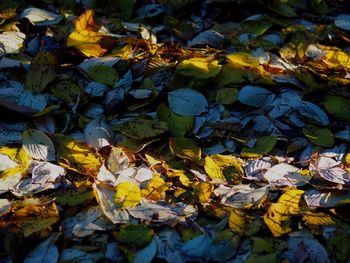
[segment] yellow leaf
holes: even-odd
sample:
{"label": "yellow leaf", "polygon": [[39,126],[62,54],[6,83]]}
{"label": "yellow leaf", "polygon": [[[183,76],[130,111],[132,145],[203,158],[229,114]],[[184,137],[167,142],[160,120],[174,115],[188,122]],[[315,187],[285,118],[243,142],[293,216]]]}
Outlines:
{"label": "yellow leaf", "polygon": [[345,159],[345,164],[348,166],[350,166],[350,153],[347,153]]}
{"label": "yellow leaf", "polygon": [[278,203],[280,203],[286,206],[286,209],[290,215],[296,215],[300,213],[300,208],[299,206],[300,200],[304,191],[302,190],[291,189],[282,194],[278,201]]}
{"label": "yellow leaf", "polygon": [[296,190],[294,189],[286,191],[284,194],[282,194],[277,203],[272,203],[267,212],[263,217],[266,224],[272,233],[274,237],[278,237],[282,235],[291,231],[290,224],[291,224],[290,217],[292,215],[296,215],[300,213],[300,208],[299,204],[301,199],[301,197],[304,192],[303,190]]}
{"label": "yellow leaf", "polygon": [[233,156],[229,155],[224,155],[216,154],[209,157],[208,155],[205,160],[204,168],[206,172],[211,179],[222,179],[226,180],[230,183],[237,184],[242,181],[242,177],[244,173],[242,166],[237,158]]}
{"label": "yellow leaf", "polygon": [[132,182],[127,181],[121,183],[117,185],[116,189],[116,193],[114,197],[114,199],[117,205],[122,208],[125,207],[129,207],[136,206],[141,200],[141,192],[139,188],[136,184]]}
{"label": "yellow leaf", "polygon": [[192,160],[197,162],[201,160],[201,148],[199,148],[195,141],[187,138],[170,138],[169,143],[170,148],[172,152],[172,153],[181,158],[188,159]]}
{"label": "yellow leaf", "polygon": [[219,166],[211,157],[207,156],[206,158],[205,156],[205,162],[204,167],[205,171],[212,180],[217,179],[221,179],[225,180],[225,178],[222,173],[221,169]]}
{"label": "yellow leaf", "polygon": [[204,79],[216,76],[219,72],[221,68],[221,65],[219,65],[217,60],[211,60],[207,58],[206,58],[196,57],[198,58],[193,58],[185,60],[179,63],[177,67],[177,71],[181,74],[187,76],[192,76],[200,79]]}
{"label": "yellow leaf", "polygon": [[165,183],[165,181],[159,176],[154,176],[151,181],[147,186],[146,188],[141,190],[142,196],[150,200],[159,201],[159,200],[163,200],[165,197],[165,192],[171,185],[171,183]]}
{"label": "yellow leaf", "polygon": [[196,201],[200,203],[207,203],[209,200],[210,196],[214,189],[214,187],[211,183],[203,182],[198,182],[191,185],[193,189],[193,196],[194,196]]}
{"label": "yellow leaf", "polygon": [[68,169],[82,174],[86,174],[96,176],[98,173],[102,164],[102,159],[98,152],[93,147],[82,142],[76,141],[71,138],[67,137],[60,137],[56,136],[60,146],[57,153],[58,164]]}
{"label": "yellow leaf", "polygon": [[230,213],[229,220],[228,218],[229,227],[235,230],[240,234],[242,235],[244,232],[246,227],[247,221],[246,223],[245,213],[241,210],[237,209],[233,209]]}
{"label": "yellow leaf", "polygon": [[70,34],[67,41],[67,46],[70,47],[74,47],[78,49],[84,54],[89,57],[99,57],[106,53],[107,49],[101,47],[100,43],[102,40],[102,36],[100,33],[86,30],[85,30],[77,32],[75,31]]}
{"label": "yellow leaf", "polygon": [[8,156],[14,161],[18,162],[21,167],[28,167],[29,163],[29,157],[27,153],[22,146],[21,148],[4,146],[0,148],[0,153]]}
{"label": "yellow leaf", "polygon": [[98,29],[96,26],[94,18],[94,11],[91,9],[89,9],[87,10],[75,20],[75,30],[77,31],[88,30],[93,31],[97,31]]}
{"label": "yellow leaf", "polygon": [[264,220],[266,224],[270,230],[272,232],[273,236],[278,237],[282,235],[291,231],[290,225],[291,223],[289,218],[288,211],[287,207],[283,204],[279,203],[272,203],[267,212],[263,217]]}
{"label": "yellow leaf", "polygon": [[303,216],[303,220],[305,223],[311,230],[314,234],[318,234],[321,235],[323,234],[323,227],[326,226],[335,226],[337,223],[332,216],[329,215],[324,213],[320,212],[307,211]]}
{"label": "yellow leaf", "polygon": [[245,67],[250,68],[254,68],[259,67],[259,60],[253,57],[251,54],[243,52],[237,52],[239,53],[235,53],[227,55],[226,58],[228,62],[229,65],[233,67],[243,68]]}
{"label": "yellow leaf", "polygon": [[49,227],[59,220],[59,215],[58,210],[54,202],[50,205],[32,205],[26,206],[16,211],[8,221],[8,224],[14,224],[18,226],[21,230],[24,236],[27,237],[36,232],[41,232]]}
{"label": "yellow leaf", "polygon": [[67,42],[67,47],[74,47],[80,50],[84,54],[89,57],[97,57],[101,56],[109,50],[105,46],[109,46],[111,38],[106,35],[102,33],[98,32],[98,27],[95,22],[93,15],[93,10],[90,9],[81,15],[75,22],[75,31],[71,33],[68,37]]}

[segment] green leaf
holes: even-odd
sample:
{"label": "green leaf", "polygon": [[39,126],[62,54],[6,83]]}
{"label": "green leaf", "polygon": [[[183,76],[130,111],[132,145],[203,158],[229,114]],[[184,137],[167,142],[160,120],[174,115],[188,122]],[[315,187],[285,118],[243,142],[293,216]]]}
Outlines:
{"label": "green leaf", "polygon": [[55,57],[51,54],[47,52],[40,52],[33,58],[31,62],[31,66],[27,75],[26,74],[25,87],[30,91],[36,93],[41,93],[49,83],[53,81],[56,77],[56,62]]}
{"label": "green leaf", "polygon": [[88,73],[89,77],[91,77],[94,81],[102,83],[109,86],[113,86],[118,79],[119,77],[117,72],[113,67],[105,65],[93,65],[93,66],[89,68]]}
{"label": "green leaf", "polygon": [[324,128],[317,126],[313,124],[309,124],[309,125],[304,126],[302,130],[305,136],[308,140],[316,145],[329,148],[333,146],[334,142],[334,138],[333,134],[328,128]]}
{"label": "green leaf", "polygon": [[223,88],[218,90],[216,96],[216,100],[217,102],[225,105],[229,105],[234,103],[237,99],[238,95],[238,89],[234,88]]}
{"label": "green leaf", "polygon": [[52,93],[58,98],[62,100],[67,104],[71,104],[76,102],[78,97],[82,94],[82,90],[78,85],[71,81],[69,80],[63,79],[56,82],[50,87]]}
{"label": "green leaf", "polygon": [[150,243],[152,241],[154,234],[153,230],[145,225],[141,224],[131,224],[129,225],[122,225],[118,231],[113,233],[113,235],[118,242],[127,247],[140,248],[144,247]]}
{"label": "green leaf", "polygon": [[277,141],[277,136],[266,136],[258,138],[257,138],[255,146],[251,148],[245,147],[244,146],[241,152],[241,156],[244,157],[252,158],[256,158],[265,154],[269,153],[274,147]]}
{"label": "green leaf", "polygon": [[201,158],[201,148],[199,148],[195,141],[190,139],[184,138],[170,138],[169,143],[170,148],[172,152],[172,153],[181,158],[188,159],[198,162]]}
{"label": "green leaf", "polygon": [[341,120],[350,121],[350,99],[338,96],[326,96],[323,102],[323,104],[328,112],[337,118]]}
{"label": "green leaf", "polygon": [[168,126],[166,122],[151,119],[135,118],[115,127],[116,129],[132,139],[141,140],[154,138],[159,136],[167,132],[168,130]]}
{"label": "green leaf", "polygon": [[223,65],[221,70],[217,76],[216,74],[215,81],[217,82],[218,86],[224,86],[230,84],[239,84],[247,82],[247,76],[246,78],[247,72],[245,71],[240,69],[236,69],[231,67],[228,65]]}
{"label": "green leaf", "polygon": [[169,130],[170,134],[174,137],[184,137],[186,134],[191,132],[193,127],[194,121],[194,116],[181,116],[173,112],[172,112],[164,103],[159,106],[157,110],[157,114],[160,120],[168,123]]}

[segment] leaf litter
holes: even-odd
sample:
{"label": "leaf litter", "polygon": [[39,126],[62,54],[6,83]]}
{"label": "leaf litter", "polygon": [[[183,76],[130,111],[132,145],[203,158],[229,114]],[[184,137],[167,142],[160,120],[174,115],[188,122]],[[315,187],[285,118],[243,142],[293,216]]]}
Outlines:
{"label": "leaf litter", "polygon": [[261,0],[153,1],[40,1],[36,2],[11,0],[0,3],[0,106],[2,113],[0,128],[0,262],[57,262],[61,261],[156,262],[347,262],[350,258],[349,242],[350,164],[349,83],[350,56],[348,51],[350,23],[347,1],[275,1],[267,5]]}

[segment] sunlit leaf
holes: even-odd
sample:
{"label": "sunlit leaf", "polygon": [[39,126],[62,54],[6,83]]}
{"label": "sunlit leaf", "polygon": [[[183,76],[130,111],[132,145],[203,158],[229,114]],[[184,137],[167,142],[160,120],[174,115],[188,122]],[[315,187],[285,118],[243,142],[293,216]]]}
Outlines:
{"label": "sunlit leaf", "polygon": [[25,34],[24,34],[20,32],[15,32],[11,31],[13,32],[5,32],[1,34],[0,35],[0,44],[1,42],[0,51],[0,55],[5,55],[11,53],[15,53],[19,51],[23,44],[25,38]]}
{"label": "sunlit leaf", "polygon": [[101,210],[99,206],[92,206],[78,213],[71,217],[66,218],[63,222],[64,230],[64,235],[71,238],[73,237],[77,237],[81,238],[90,235],[96,231],[106,230],[110,229],[112,225],[111,225],[109,220],[105,217]]}
{"label": "sunlit leaf", "polygon": [[230,65],[234,67],[243,68],[245,67],[250,68],[254,68],[259,66],[259,60],[255,58],[250,54],[249,53],[239,52],[240,53],[235,53],[227,55],[226,58],[228,61],[229,65]]}
{"label": "sunlit leaf", "polygon": [[102,41],[105,36],[103,33],[99,33],[97,25],[95,23],[94,17],[94,13],[92,9],[89,9],[78,18],[75,22],[75,30],[68,37],[67,42],[67,46],[72,47],[79,49],[82,53],[89,57],[97,57],[101,56],[106,53],[108,49],[102,47]]}
{"label": "sunlit leaf", "polygon": [[266,180],[272,185],[282,186],[285,185],[295,187],[305,185],[311,178],[307,176],[301,175],[300,170],[300,169],[294,166],[288,164],[282,163],[280,163],[267,170],[263,175]]}
{"label": "sunlit leaf", "polygon": [[104,183],[94,183],[93,186],[95,197],[101,209],[107,218],[113,222],[114,224],[121,223],[128,223],[130,222],[129,215],[126,211],[119,208],[116,203],[114,199],[114,197],[116,193],[113,187]]}
{"label": "sunlit leaf", "polygon": [[10,223],[17,225],[21,230],[24,236],[27,237],[35,233],[43,231],[55,223],[59,220],[59,214],[56,205],[54,203],[47,205],[32,205],[26,206],[16,211],[8,221]]}
{"label": "sunlit leaf", "polygon": [[164,200],[166,195],[165,192],[171,185],[171,183],[165,183],[165,181],[159,176],[154,176],[149,183],[146,188],[141,190],[142,196],[150,200],[158,201],[160,200]]}
{"label": "sunlit leaf", "polygon": [[213,180],[217,179],[221,179],[226,180],[231,183],[237,184],[242,180],[242,176],[244,173],[242,166],[237,158],[233,156],[216,154],[216,155],[209,156],[205,157],[205,161],[204,168],[209,177]]}
{"label": "sunlit leaf", "polygon": [[190,186],[193,188],[193,193],[195,200],[196,200],[200,203],[206,203],[209,201],[211,194],[214,189],[214,187],[212,184],[204,182],[198,182],[200,183],[195,183]]}
{"label": "sunlit leaf", "polygon": [[43,9],[35,8],[36,7],[31,7],[26,9],[20,14],[20,18],[27,18],[33,25],[40,26],[44,26],[51,25],[59,23],[62,19],[61,15],[50,12]]}
{"label": "sunlit leaf", "polygon": [[335,191],[331,192],[329,191],[324,191],[322,192],[315,189],[311,189],[307,191],[306,190],[304,197],[307,204],[310,208],[323,207],[334,207],[342,205],[345,205],[350,203],[350,192],[348,191]]}
{"label": "sunlit leaf", "polygon": [[193,58],[181,61],[177,66],[177,71],[181,74],[187,76],[192,76],[196,78],[203,79],[205,79],[216,76],[219,72],[221,68],[221,65],[219,65],[217,60],[212,60],[212,61],[206,58],[202,58],[198,57],[197,58]]}
{"label": "sunlit leaf", "polygon": [[290,190],[281,195],[277,203],[271,204],[267,212],[263,217],[266,224],[272,233],[274,237],[278,237],[291,231],[291,225],[290,216],[295,215],[300,213],[300,206],[299,202],[304,191],[300,190]]}
{"label": "sunlit leaf", "polygon": [[140,189],[135,183],[126,181],[121,183],[117,185],[115,191],[114,200],[116,203],[118,207],[130,207],[138,205],[142,198]]}
{"label": "sunlit leaf", "polygon": [[75,141],[71,138],[61,136],[63,137],[56,137],[59,142],[59,147],[57,152],[57,156],[58,162],[61,166],[73,171],[80,173],[93,175],[97,175],[100,168],[102,164],[102,160],[100,155],[96,151],[93,147],[81,142]]}

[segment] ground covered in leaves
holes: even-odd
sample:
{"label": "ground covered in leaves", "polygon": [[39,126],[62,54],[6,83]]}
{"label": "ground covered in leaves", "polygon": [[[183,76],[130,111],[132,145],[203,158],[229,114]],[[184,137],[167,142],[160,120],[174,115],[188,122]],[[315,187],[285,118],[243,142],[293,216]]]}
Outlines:
{"label": "ground covered in leaves", "polygon": [[273,1],[233,0],[91,1],[62,0],[20,1],[10,0],[0,2],[0,262],[225,262],[350,262],[349,188],[350,182],[350,94],[349,90],[350,76],[350,26],[349,1],[304,0],[277,0]]}

